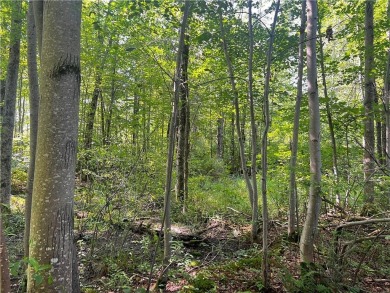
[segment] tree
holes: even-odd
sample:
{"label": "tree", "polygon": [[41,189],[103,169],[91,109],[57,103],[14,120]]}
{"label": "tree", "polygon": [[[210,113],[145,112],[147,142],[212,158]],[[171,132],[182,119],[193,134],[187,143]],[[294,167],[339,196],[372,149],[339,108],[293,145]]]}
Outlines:
{"label": "tree", "polygon": [[[374,202],[374,179],[373,177],[375,173],[375,142],[374,119],[374,106],[375,96],[374,73],[374,25],[373,21],[374,1],[370,0],[365,0],[365,46],[364,51],[365,55],[364,78],[364,94],[363,103],[365,116],[364,125],[364,148],[363,167],[365,182],[363,193],[364,193],[364,200],[366,204],[370,204]],[[363,211],[363,213],[370,211]]]}
{"label": "tree", "polygon": [[319,218],[321,202],[321,160],[320,137],[320,117],[317,78],[316,42],[317,34],[317,22],[318,18],[317,7],[317,1],[307,0],[307,43],[306,47],[307,61],[307,78],[309,102],[309,141],[310,163],[310,184],[309,199],[306,217],[300,241],[300,260],[304,263],[312,263],[314,259],[314,242],[317,231],[317,227]]}
{"label": "tree", "polygon": [[[168,151],[166,169],[165,193],[164,198],[164,260],[163,262],[167,269],[170,263],[171,253],[171,197],[172,175],[174,156],[174,151],[176,139],[176,126],[180,94],[181,80],[180,75],[183,58],[183,53],[185,46],[185,37],[191,5],[189,0],[186,0],[184,6],[184,13],[182,19],[179,35],[179,42],[178,46],[174,79],[174,92],[172,112],[169,129],[169,134]],[[167,277],[166,269],[160,281],[163,283]]]}
{"label": "tree", "polygon": [[268,249],[268,227],[269,223],[268,210],[267,188],[268,156],[267,152],[268,144],[268,135],[271,119],[270,115],[269,102],[269,98],[271,74],[271,69],[273,46],[275,35],[275,31],[279,10],[280,4],[280,0],[277,0],[276,5],[274,19],[272,25],[268,47],[267,54],[267,58],[265,82],[264,91],[264,103],[263,107],[265,122],[262,139],[262,158],[261,162],[262,170],[262,209],[263,231],[262,235],[263,247],[262,272],[263,276],[263,284],[265,288],[269,288],[269,272]]}
{"label": "tree", "polygon": [[178,126],[177,161],[177,172],[176,193],[176,197],[181,201],[183,213],[186,209],[186,199],[188,196],[188,174],[189,140],[189,118],[189,98],[188,75],[189,51],[189,37],[187,33],[185,38],[185,42],[182,54],[180,85],[180,98]]}
{"label": "tree", "polygon": [[[385,87],[384,96],[385,105],[386,125],[386,144],[385,142],[386,150],[386,155],[387,167],[390,171],[390,47],[387,52],[387,61],[386,65],[385,74],[384,89]],[[387,6],[387,18],[390,19],[390,0],[389,0]],[[390,42],[390,28],[388,31],[388,38]]]}
{"label": "tree", "polygon": [[34,10],[34,16],[36,20],[43,19],[42,27],[41,68],[39,118],[34,182],[32,203],[29,258],[35,260],[40,266],[49,266],[51,270],[44,270],[39,273],[42,278],[42,282],[38,282],[34,277],[34,268],[30,265],[28,269],[27,286],[27,292],[75,292],[77,280],[73,279],[74,269],[73,220],[73,200],[74,194],[78,120],[78,110],[80,83],[80,41],[81,1],[44,1],[42,8],[43,18],[38,11]]}
{"label": "tree", "polygon": [[29,255],[29,237],[30,229],[31,207],[32,196],[35,166],[35,159],[37,139],[38,123],[39,92],[37,62],[37,40],[34,17],[33,2],[29,1],[28,7],[27,28],[27,58],[28,66],[29,88],[30,123],[30,158],[28,174],[27,191],[25,210],[25,223],[24,246],[25,257]]}
{"label": "tree", "polygon": [[21,30],[22,14],[21,9],[22,5],[22,1],[12,1],[12,14],[10,36],[10,40],[9,59],[8,63],[5,90],[4,105],[1,132],[1,152],[0,195],[0,202],[8,206],[10,205],[11,185],[11,161],[12,155],[13,135],[15,120],[15,115],[16,97],[18,76],[20,57],[20,46]]}
{"label": "tree", "polygon": [[299,38],[298,61],[298,71],[297,92],[294,115],[293,136],[291,144],[290,176],[289,199],[288,229],[288,237],[291,239],[298,239],[298,201],[297,197],[296,174],[297,158],[298,144],[299,126],[301,102],[302,98],[302,91],[304,59],[304,44],[305,36],[306,14],[306,1],[302,1],[301,20]]}

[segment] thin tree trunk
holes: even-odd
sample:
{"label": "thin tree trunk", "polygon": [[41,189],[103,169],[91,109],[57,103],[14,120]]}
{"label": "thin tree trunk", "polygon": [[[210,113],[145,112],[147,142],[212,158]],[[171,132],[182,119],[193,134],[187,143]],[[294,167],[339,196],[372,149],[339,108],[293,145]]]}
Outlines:
{"label": "thin tree trunk", "polygon": [[312,263],[314,260],[314,241],[316,236],[321,203],[321,160],[320,137],[320,117],[317,78],[316,46],[318,13],[317,15],[317,1],[307,0],[307,42],[306,46],[307,52],[307,65],[309,105],[309,141],[310,163],[310,186],[309,199],[306,217],[300,241],[300,260],[304,263]]}
{"label": "thin tree trunk", "polygon": [[226,62],[228,68],[228,72],[232,90],[234,98],[233,100],[235,111],[235,125],[238,138],[240,155],[241,169],[243,170],[243,174],[248,191],[249,199],[252,210],[253,208],[253,188],[248,174],[246,171],[246,159],[245,152],[244,139],[242,134],[240,121],[239,102],[238,92],[236,88],[236,84],[235,79],[233,68],[229,55],[228,50],[228,46],[223,25],[222,11],[220,11],[219,16],[220,27],[222,38],[222,44]]}
{"label": "thin tree trunk", "polygon": [[248,0],[248,11],[249,45],[248,72],[248,93],[250,105],[250,114],[251,136],[251,144],[252,148],[251,157],[251,170],[252,182],[251,182],[253,190],[252,201],[253,201],[252,210],[252,220],[251,235],[254,242],[258,241],[258,200],[257,177],[257,130],[256,126],[254,105],[253,90],[253,57],[254,39],[253,35],[252,14],[252,0]]}
{"label": "thin tree trunk", "polygon": [[30,217],[31,219],[31,206],[33,186],[35,165],[35,160],[37,139],[38,119],[39,97],[38,72],[37,69],[37,40],[34,17],[33,5],[33,1],[30,0],[28,5],[27,34],[27,60],[28,66],[29,88],[30,123],[30,158],[28,174],[27,191],[25,209],[25,220],[24,243],[24,254],[27,258],[29,254]]}
{"label": "thin tree trunk", "polygon": [[[164,198],[164,256],[163,263],[166,268],[169,267],[171,255],[171,241],[172,237],[171,232],[171,197],[172,175],[176,137],[176,125],[178,111],[178,107],[180,95],[180,73],[182,58],[185,42],[185,37],[191,4],[190,0],[186,0],[184,6],[184,11],[179,36],[179,41],[176,61],[176,65],[174,79],[174,94],[173,105],[169,129],[169,138],[166,171],[165,193]],[[167,277],[167,269],[166,269],[162,280],[165,281]]]}
{"label": "thin tree trunk", "polygon": [[329,99],[326,81],[326,76],[324,62],[324,57],[322,37],[320,32],[321,30],[321,23],[319,20],[318,32],[319,30],[320,52],[320,61],[322,81],[324,93],[326,110],[327,117],[329,128],[332,151],[333,174],[336,187],[336,191],[335,198],[337,204],[339,205],[341,201],[340,194],[337,189],[339,181],[338,173],[339,175],[338,169],[338,165],[337,148],[332,117],[331,108],[329,103]]}
{"label": "thin tree trunk", "polygon": [[[43,7],[43,24],[41,61],[40,100],[37,144],[31,215],[29,258],[36,260],[39,265],[50,265],[51,269],[39,272],[43,282],[35,282],[34,269],[29,265],[27,276],[27,292],[54,292],[72,292],[76,282],[74,270],[75,255],[73,239],[73,206],[75,179],[78,119],[80,88],[80,49],[81,1],[45,1]],[[42,17],[34,12],[35,19]]]}
{"label": "thin tree trunk", "polygon": [[224,118],[222,117],[220,118],[218,118],[217,123],[217,154],[218,158],[222,160],[223,158],[224,149],[223,145],[224,135]]}
{"label": "thin tree trunk", "polygon": [[[373,110],[375,96],[374,87],[374,29],[373,18],[374,2],[369,0],[366,1],[365,16],[365,62],[364,87],[365,91],[364,100],[364,110],[365,114],[364,127],[364,149],[363,167],[365,182],[363,193],[365,203],[370,204],[374,202],[374,182],[375,164],[374,160],[375,148],[374,114],[374,108]],[[368,212],[364,210],[363,213]]]}
{"label": "thin tree trunk", "polygon": [[274,19],[272,25],[270,36],[269,45],[267,53],[267,63],[265,83],[264,90],[264,109],[265,125],[262,138],[262,207],[263,229],[262,237],[263,235],[263,246],[262,269],[262,273],[263,285],[266,289],[270,287],[269,280],[269,272],[268,249],[268,224],[269,220],[268,215],[267,190],[267,172],[268,166],[267,159],[268,133],[270,125],[269,98],[269,89],[270,85],[271,69],[273,46],[275,35],[275,31],[279,10],[280,4],[280,0],[278,0],[276,4]]}
{"label": "thin tree trunk", "polygon": [[104,142],[105,146],[106,145],[110,144],[111,140],[111,127],[113,112],[113,108],[115,103],[116,95],[115,81],[116,77],[116,59],[114,65],[113,69],[113,73],[111,82],[111,86],[110,101],[108,108],[108,116],[106,119],[106,134]]}
{"label": "thin tree trunk", "polygon": [[178,124],[177,161],[177,171],[176,192],[176,196],[181,203],[183,212],[184,213],[186,209],[185,194],[185,166],[187,158],[188,158],[186,153],[187,147],[188,138],[185,136],[189,134],[187,131],[187,121],[190,117],[187,117],[188,111],[187,109],[189,105],[188,96],[189,98],[188,77],[189,49],[189,37],[190,36],[186,35],[185,42],[182,54],[181,68],[180,79],[180,104]]}
{"label": "thin tree trunk", "polygon": [[1,162],[0,185],[0,202],[8,206],[10,205],[11,185],[11,160],[12,156],[13,134],[15,122],[15,112],[18,76],[20,57],[20,41],[21,35],[22,13],[21,8],[22,2],[16,0],[12,2],[12,14],[10,34],[10,42],[9,57],[5,90],[4,104],[1,137]]}
{"label": "thin tree trunk", "polygon": [[301,102],[303,94],[302,91],[303,76],[304,58],[305,24],[306,26],[306,1],[302,1],[301,20],[300,30],[298,60],[298,71],[297,92],[294,117],[293,136],[291,146],[290,176],[289,204],[288,225],[288,235],[289,239],[296,240],[298,239],[298,220],[297,213],[298,199],[296,181],[296,177],[297,155],[298,145],[299,127]]}

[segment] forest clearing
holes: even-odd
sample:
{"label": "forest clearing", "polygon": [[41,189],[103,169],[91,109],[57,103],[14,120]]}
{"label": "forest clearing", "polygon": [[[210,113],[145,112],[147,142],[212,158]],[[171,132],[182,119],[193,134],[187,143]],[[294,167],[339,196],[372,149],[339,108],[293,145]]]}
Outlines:
{"label": "forest clearing", "polygon": [[76,0],[68,1],[32,0],[0,0],[0,151],[1,155],[0,190],[0,293],[197,292],[390,292],[390,0],[293,0]]}

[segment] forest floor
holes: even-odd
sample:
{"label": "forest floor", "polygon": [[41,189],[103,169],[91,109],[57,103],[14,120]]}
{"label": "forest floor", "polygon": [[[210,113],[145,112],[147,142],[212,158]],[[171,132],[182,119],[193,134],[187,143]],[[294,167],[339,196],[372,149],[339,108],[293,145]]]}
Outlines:
{"label": "forest floor", "polygon": [[[329,214],[321,217],[319,228],[319,240],[316,246],[316,271],[300,277],[298,244],[286,240],[286,220],[273,220],[269,227],[269,248],[271,292],[390,292],[390,241],[389,237],[381,237],[389,234],[388,223],[355,227],[343,230],[339,240],[335,242],[335,228],[346,221],[345,217]],[[163,292],[262,292],[261,274],[262,252],[260,244],[253,244],[250,240],[250,225],[234,221],[236,215],[232,210],[230,216],[216,216],[190,226],[173,224],[172,261],[169,267],[169,280]],[[80,279],[83,292],[147,292],[146,288],[155,286],[157,278],[165,268],[161,267],[162,253],[161,227],[159,218],[146,217],[141,219],[125,219],[120,223],[107,223],[101,226],[85,225],[90,219],[87,212],[76,214],[75,234],[78,250]],[[23,216],[23,198],[16,198],[13,202],[13,214],[10,221],[12,228],[7,231],[13,277],[13,292],[23,292],[22,285],[23,273],[17,264],[22,260]]]}

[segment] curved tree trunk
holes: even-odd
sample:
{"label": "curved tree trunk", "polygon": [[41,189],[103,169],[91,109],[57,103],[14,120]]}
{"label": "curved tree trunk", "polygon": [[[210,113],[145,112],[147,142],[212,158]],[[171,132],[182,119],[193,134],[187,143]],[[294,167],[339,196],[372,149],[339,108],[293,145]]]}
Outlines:
{"label": "curved tree trunk", "polygon": [[298,144],[299,127],[300,113],[301,102],[303,94],[302,93],[303,74],[304,60],[304,46],[305,36],[306,14],[306,1],[302,1],[301,20],[299,43],[298,62],[298,70],[297,93],[294,118],[293,135],[291,146],[290,176],[289,203],[288,226],[288,237],[291,239],[298,239],[298,211],[297,207],[298,205],[296,179],[296,168]]}
{"label": "curved tree trunk", "polygon": [[307,0],[307,37],[308,39],[306,47],[307,53],[307,63],[309,106],[309,140],[310,162],[310,186],[309,199],[307,213],[300,241],[300,260],[304,263],[312,263],[314,259],[314,241],[316,236],[321,203],[321,161],[320,138],[320,118],[319,103],[317,81],[316,41],[317,35],[317,22],[318,18],[317,7],[317,1]]}
{"label": "curved tree trunk", "polygon": [[[73,206],[77,142],[78,118],[80,87],[80,43],[81,1],[44,1],[43,6],[44,21],[43,26],[41,57],[41,68],[39,118],[35,170],[32,203],[29,258],[34,259],[41,265],[50,265],[51,269],[38,272],[42,277],[42,283],[34,282],[34,268],[29,265],[27,277],[27,292],[73,292],[73,288],[77,288],[74,283],[79,281],[74,279],[74,262],[73,223]],[[41,17],[34,10],[34,16],[37,20]]]}

